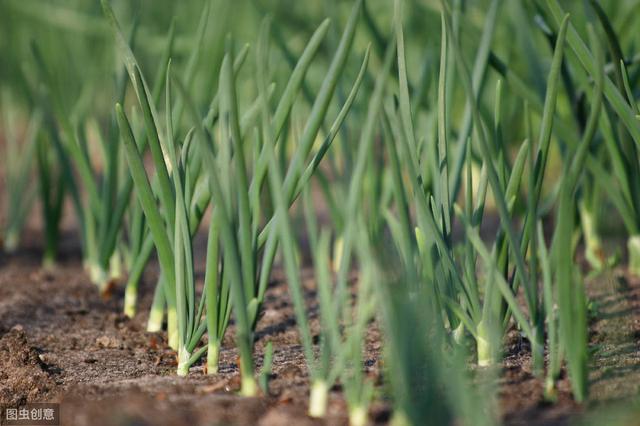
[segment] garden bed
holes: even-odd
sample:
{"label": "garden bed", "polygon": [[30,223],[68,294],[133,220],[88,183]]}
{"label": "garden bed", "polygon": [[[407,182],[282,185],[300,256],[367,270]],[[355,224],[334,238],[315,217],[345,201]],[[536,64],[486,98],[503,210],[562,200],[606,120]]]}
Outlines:
{"label": "garden bed", "polygon": [[[6,404],[52,401],[61,402],[62,424],[85,425],[134,424],[154,425],[201,424],[296,424],[316,424],[306,413],[308,387],[307,374],[283,274],[276,270],[257,329],[256,364],[261,365],[264,345],[271,340],[275,350],[269,395],[253,398],[235,396],[239,383],[236,351],[232,341],[233,326],[225,339],[218,376],[206,376],[202,365],[197,365],[187,378],[176,377],[176,355],[166,346],[165,335],[145,332],[146,318],[157,266],[150,267],[141,290],[141,308],[136,318],[128,319],[122,313],[120,288],[108,299],[102,298],[83,273],[79,253],[68,236],[62,259],[55,270],[45,271],[40,268],[40,252],[27,247],[14,256],[0,259],[0,402]],[[566,424],[605,403],[635,396],[640,382],[640,280],[628,277],[619,269],[588,280],[588,291],[597,317],[590,324],[591,342],[590,398],[585,409],[572,402],[568,380],[564,377],[558,384],[559,394],[557,404],[543,402],[543,383],[532,374],[527,344],[514,329],[509,333],[500,384],[500,410],[506,424]],[[369,374],[379,377],[381,370],[381,335],[373,325],[368,332],[365,365]],[[346,407],[338,387],[331,392],[326,424],[347,424]],[[371,423],[384,424],[389,420],[389,406],[379,401],[372,406],[370,417]],[[309,303],[313,303],[314,285],[309,273],[303,275]]]}

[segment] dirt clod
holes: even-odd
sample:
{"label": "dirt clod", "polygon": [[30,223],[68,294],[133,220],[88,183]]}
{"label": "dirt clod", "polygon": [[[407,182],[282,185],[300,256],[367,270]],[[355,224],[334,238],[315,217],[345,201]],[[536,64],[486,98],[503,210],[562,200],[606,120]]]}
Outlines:
{"label": "dirt clod", "polygon": [[56,386],[54,381],[47,370],[48,366],[35,348],[30,346],[22,326],[15,326],[0,338],[0,401],[4,403],[17,404],[37,401],[49,396]]}

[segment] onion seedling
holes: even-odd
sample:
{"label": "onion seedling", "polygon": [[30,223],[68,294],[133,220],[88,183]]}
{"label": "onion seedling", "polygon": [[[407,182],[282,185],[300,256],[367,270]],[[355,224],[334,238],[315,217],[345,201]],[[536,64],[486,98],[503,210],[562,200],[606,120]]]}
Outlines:
{"label": "onion seedling", "polygon": [[[148,91],[146,83],[142,79],[137,62],[123,34],[108,2],[104,1],[101,5],[113,32],[118,50],[124,58],[125,66],[143,112],[144,129],[147,133],[147,139],[139,135],[135,139],[141,141],[141,151],[145,150],[148,137],[150,151],[159,172],[153,179],[152,186],[157,189],[169,208],[167,219],[173,224],[175,213],[170,193],[169,172],[173,166],[164,164],[163,151],[155,124],[156,120],[155,105],[165,84],[165,78],[157,78],[151,95],[142,93]],[[127,315],[131,316],[135,314],[135,305],[137,297],[137,285],[154,246],[153,236],[146,232],[145,220],[136,203],[130,212],[130,228],[129,237],[130,241],[129,260],[130,272],[126,287],[124,308]],[[157,283],[148,323],[148,331],[157,331],[161,329],[165,305],[167,305],[169,338],[170,346],[178,350],[177,320],[175,306],[171,303],[173,299],[172,288],[164,282],[166,277],[161,276]],[[198,161],[196,166],[187,168],[185,179],[185,190],[190,194],[194,192],[194,197],[187,202],[187,213],[189,220],[191,237],[196,232],[210,199],[210,195],[205,185],[196,186],[200,165]],[[174,37],[172,26],[167,37],[162,59],[168,64]],[[198,30],[198,40],[202,40],[206,27],[208,13],[203,13]],[[189,64],[194,63],[198,57],[201,43],[198,42],[191,53]],[[190,66],[187,76],[191,81],[195,72],[194,66]],[[161,70],[167,71],[168,65],[162,65]],[[182,101],[175,103],[175,107],[181,106]],[[131,178],[127,176],[128,182],[132,184]],[[246,53],[240,57],[246,57]],[[181,111],[181,107],[175,111]],[[243,58],[239,62],[240,66]]]}
{"label": "onion seedling", "polygon": [[[522,315],[517,315],[517,309],[510,300],[514,296],[505,293],[499,284],[501,293],[523,330],[528,329],[528,336],[531,341],[535,367],[539,370],[542,362],[543,316],[538,294],[538,285],[535,274],[527,274],[524,257],[530,242],[529,232],[533,228],[525,223],[521,237],[517,237],[512,224],[507,203],[512,201],[506,198],[505,188],[501,186],[501,180],[495,168],[492,151],[483,128],[480,114],[473,94],[471,81],[468,70],[461,54],[458,42],[451,30],[450,19],[445,15],[448,31],[454,41],[454,50],[465,90],[473,106],[474,124],[478,126],[477,133],[488,174],[488,179],[496,201],[504,233],[506,246],[498,247],[498,271],[508,266],[505,262],[507,255],[512,255],[516,265],[514,273],[515,283],[522,279],[531,322],[524,325]],[[535,181],[531,202],[534,208],[529,210],[534,212],[540,196],[542,181],[546,165],[557,94],[559,72],[562,61],[564,38],[569,20],[565,16],[557,41],[549,77],[549,82],[546,95],[538,146],[539,153],[537,157],[532,177]],[[528,222],[535,219],[531,217],[527,217]]]}
{"label": "onion seedling", "polygon": [[[638,115],[637,105],[629,88],[627,72],[619,42],[611,24],[601,8],[596,2],[590,2],[596,17],[604,29],[613,63],[613,76],[604,75],[603,93],[608,102],[599,124],[607,154],[611,163],[611,172],[606,171],[600,161],[594,158],[587,161],[587,167],[601,188],[605,188],[605,193],[618,211],[629,234],[628,247],[630,261],[629,268],[637,273],[636,262],[639,239],[635,236],[638,232],[637,213],[640,200],[636,183],[638,173],[637,150],[640,143],[640,122],[634,118]],[[595,80],[599,72],[598,62],[574,27],[570,26],[567,39],[569,45],[575,56],[574,62]],[[555,0],[548,0],[545,5],[556,22],[564,12],[560,4]],[[583,226],[588,231],[589,220],[591,211],[583,209],[582,213],[586,220]]]}
{"label": "onion seedling", "polygon": [[[547,314],[549,353],[549,362],[545,390],[547,398],[555,398],[555,382],[559,376],[562,357],[560,347],[564,348],[574,396],[579,402],[585,399],[587,392],[587,350],[586,295],[578,271],[574,268],[572,259],[575,249],[572,237],[574,225],[573,213],[575,205],[575,192],[589,155],[589,146],[596,132],[602,107],[604,79],[604,60],[596,37],[591,26],[589,30],[592,47],[599,65],[593,93],[590,114],[581,140],[563,176],[557,215],[557,225],[553,238],[551,261],[544,245],[544,240],[540,224],[538,234],[539,255],[542,265],[544,287],[544,301]],[[556,288],[552,288],[551,275],[555,271]],[[557,302],[558,312],[553,308]]]}
{"label": "onion seedling", "polygon": [[371,261],[369,266],[374,268],[375,298],[379,306],[377,310],[383,333],[385,377],[388,382],[393,410],[391,424],[398,425],[437,424],[477,424],[490,425],[497,424],[497,415],[493,402],[496,389],[491,384],[496,378],[492,376],[485,378],[489,385],[481,383],[471,377],[465,365],[467,356],[462,345],[450,345],[440,321],[440,309],[433,299],[428,286],[416,287],[412,281],[423,273],[417,263],[407,263],[402,252],[381,234],[359,239],[358,245]]}
{"label": "onion seedling", "polygon": [[[365,73],[369,55],[368,49],[359,73],[348,97],[318,152],[304,172],[300,168],[295,162],[296,157],[300,161],[302,152],[298,151],[289,167],[288,178],[283,178],[276,159],[275,142],[278,137],[273,125],[278,116],[278,109],[272,118],[265,96],[268,54],[267,36],[269,27],[267,20],[261,30],[262,35],[258,47],[258,68],[257,79],[262,100],[262,129],[260,134],[263,145],[261,155],[271,166],[268,171],[269,182],[276,211],[265,252],[265,261],[273,261],[275,242],[279,241],[283,251],[288,280],[305,355],[312,380],[311,396],[309,410],[310,416],[323,417],[326,410],[327,394],[332,382],[336,380],[341,371],[340,362],[333,368],[329,368],[329,359],[332,350],[338,352],[340,347],[336,315],[331,314],[329,291],[326,275],[322,275],[322,294],[323,324],[334,332],[329,340],[326,333],[319,359],[314,355],[312,342],[298,269],[295,253],[295,239],[288,216],[288,208],[291,202],[304,188],[304,183],[308,180],[335,137],[355,98]],[[332,66],[332,71],[329,75],[335,74],[340,63],[344,63],[346,49],[352,38],[361,2],[358,2],[352,12],[342,42]],[[316,121],[311,128],[307,126],[301,137],[308,146],[309,131],[317,132],[320,121]],[[314,104],[314,109],[321,108],[325,110],[329,98],[325,96],[320,104]],[[335,87],[335,78],[324,89],[321,93]],[[319,266],[323,274],[328,273],[326,262]],[[295,178],[300,179],[295,186],[287,184]],[[288,185],[294,191],[287,191]],[[328,241],[325,237],[324,243],[326,247]],[[274,241],[274,235],[279,237]],[[316,252],[323,251],[317,248]]]}
{"label": "onion seedling", "polygon": [[60,225],[63,211],[63,204],[69,175],[62,170],[57,160],[65,156],[60,154],[60,144],[57,133],[50,127],[48,132],[43,132],[37,143],[37,171],[42,215],[44,226],[44,242],[43,265],[48,268],[54,264],[58,249]]}
{"label": "onion seedling", "polygon": [[[457,36],[454,30],[448,3],[443,2],[442,36],[437,108],[437,143],[434,150],[438,162],[432,170],[420,164],[421,150],[415,134],[406,68],[400,2],[396,2],[395,29],[398,46],[399,95],[397,112],[392,103],[386,103],[384,116],[385,142],[390,159],[394,206],[385,208],[384,216],[403,261],[408,265],[414,262],[414,252],[419,251],[421,261],[418,273],[409,282],[426,281],[430,300],[444,315],[441,324],[449,330],[454,341],[460,341],[462,331],[467,330],[475,338],[479,365],[488,365],[496,362],[501,339],[512,315],[517,324],[531,341],[534,363],[538,371],[542,371],[544,327],[544,307],[540,301],[536,270],[535,243],[530,241],[531,223],[535,223],[549,148],[565,36],[569,21],[565,19],[557,41],[549,77],[538,144],[539,151],[534,163],[532,142],[524,141],[512,166],[508,165],[508,158],[502,143],[501,104],[501,84],[497,85],[493,135],[487,132],[476,96],[471,76],[462,56]],[[448,50],[452,48],[476,131],[475,141],[483,158],[483,169],[474,208],[471,189],[474,185],[471,177],[472,145],[465,142],[462,160],[468,164],[464,211],[455,205],[449,183],[458,180],[448,176],[448,145],[447,88],[450,84],[447,79]],[[478,232],[483,216],[488,187],[491,191],[502,222],[493,249],[489,250],[479,237]],[[531,165],[528,216],[520,232],[515,229],[515,205],[527,159]],[[463,250],[456,249],[451,235],[454,212],[465,228]],[[523,285],[529,315],[515,302],[519,283]],[[482,259],[486,276],[477,275],[476,258]],[[425,186],[428,174],[432,174],[433,196]],[[525,256],[530,246],[533,253],[530,268],[526,265]],[[410,187],[405,187],[403,174],[409,177]],[[458,175],[464,170],[457,168],[453,171]]]}
{"label": "onion seedling", "polygon": [[[81,231],[84,265],[92,282],[98,286],[101,291],[108,291],[110,280],[119,276],[119,270],[113,268],[113,262],[118,255],[116,250],[125,211],[128,206],[132,185],[126,182],[119,182],[120,168],[119,144],[116,129],[115,119],[111,121],[110,134],[106,139],[100,136],[100,132],[96,132],[102,149],[103,173],[99,172],[101,166],[92,163],[89,153],[89,144],[94,141],[90,135],[90,120],[75,119],[67,107],[63,94],[53,75],[49,71],[43,55],[38,47],[34,44],[33,49],[40,77],[48,87],[52,118],[57,123],[50,130],[52,142],[59,161],[63,166],[67,188],[70,191]],[[117,78],[120,99],[124,99],[124,74]],[[44,157],[40,163],[44,167]],[[56,203],[52,203],[54,212]]]}
{"label": "onion seedling", "polygon": [[[211,344],[220,344],[229,316],[229,307],[217,301],[231,300],[236,318],[236,341],[240,350],[241,394],[252,395],[256,390],[252,359],[253,329],[264,294],[273,256],[265,253],[260,276],[256,262],[258,250],[267,240],[265,230],[256,229],[261,212],[258,202],[263,180],[270,167],[264,144],[250,176],[247,169],[245,134],[241,129],[231,52],[227,52],[221,68],[217,111],[204,119],[200,118],[183,84],[176,81],[186,112],[194,126],[195,149],[199,152],[214,207],[211,224],[205,288],[207,324]],[[175,168],[180,166],[172,158],[173,144],[163,141],[172,140],[172,136],[162,137],[157,122],[155,109],[149,101],[148,89],[132,54],[117,30],[116,36],[141,107],[158,180],[158,186],[151,185],[140,164],[135,138],[131,138],[130,126],[119,106],[119,121],[127,149],[127,156],[134,178],[145,213],[160,260],[170,321],[170,342],[177,336],[180,373],[184,374],[196,354],[190,355],[194,342],[202,328],[198,323],[200,316],[194,316],[194,297],[188,217],[184,201],[192,197],[179,183],[192,166],[186,161],[183,165],[185,175],[182,179]],[[291,174],[284,186],[289,205],[293,202],[319,163],[333,137],[304,171],[303,162],[322,123],[332,94],[345,62],[354,34],[359,2],[347,26],[344,39],[317,97],[301,142],[301,150],[295,154],[290,167]],[[286,87],[273,119],[274,130],[272,142],[279,137],[301,83],[327,27],[325,22],[310,42]],[[211,134],[204,127],[217,122],[220,144],[214,147]],[[210,371],[215,372],[216,348],[210,346]],[[105,12],[117,29],[117,25],[108,4],[104,1]],[[260,94],[263,104],[268,99],[266,88]],[[160,211],[155,204],[154,193],[159,198]],[[268,220],[266,226],[274,230],[273,220]],[[339,115],[337,128],[344,118],[344,112]],[[177,317],[176,325],[171,327],[172,317]],[[169,152],[167,159],[161,154],[162,150]],[[174,190],[168,187],[173,181]],[[349,110],[350,103],[342,109]],[[168,125],[167,133],[173,133]],[[219,239],[221,251],[217,249]]]}
{"label": "onion seedling", "polygon": [[[156,168],[167,167],[167,162],[172,165],[172,176],[173,190],[165,190],[164,194],[173,194],[170,199],[175,207],[172,216],[166,210],[162,212],[156,204],[154,191],[145,170],[140,152],[128,120],[125,115],[121,106],[117,103],[116,112],[128,163],[140,202],[148,222],[151,234],[158,251],[169,309],[169,321],[173,319],[175,314],[176,328],[169,331],[175,333],[175,337],[170,335],[170,339],[178,339],[178,375],[186,375],[190,366],[206,352],[206,346],[194,351],[206,328],[202,317],[205,295],[201,295],[201,302],[196,306],[195,281],[191,232],[189,227],[188,206],[187,202],[192,196],[185,184],[186,168],[191,152],[191,134],[187,135],[182,145],[174,143],[171,113],[171,108],[167,108],[167,139],[163,146],[168,156],[166,164],[163,158],[161,164],[155,163]],[[139,102],[148,106],[148,93],[142,82]],[[138,68],[136,67],[133,74],[136,81],[142,81]],[[171,105],[170,85],[167,83],[167,105]],[[159,138],[150,137],[150,144],[159,143]],[[169,221],[169,216],[174,220],[173,227]],[[166,205],[160,204],[165,210]]]}

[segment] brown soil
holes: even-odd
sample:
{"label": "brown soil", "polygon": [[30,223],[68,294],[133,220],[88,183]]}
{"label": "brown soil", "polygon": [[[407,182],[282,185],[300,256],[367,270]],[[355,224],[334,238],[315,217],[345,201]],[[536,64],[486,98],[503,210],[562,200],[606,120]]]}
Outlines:
{"label": "brown soil", "polygon": [[[238,380],[237,354],[232,341],[233,326],[227,336],[221,356],[219,375],[207,376],[201,364],[194,367],[186,379],[175,376],[175,355],[166,345],[164,334],[145,332],[146,317],[156,271],[152,265],[141,288],[140,314],[129,320],[121,314],[121,288],[108,300],[102,299],[83,273],[73,236],[66,235],[61,262],[53,272],[40,269],[40,255],[36,248],[27,248],[12,257],[0,257],[0,404],[50,401],[61,402],[62,425],[155,425],[208,424],[269,425],[346,424],[346,406],[338,386],[332,390],[327,422],[312,420],[305,415],[308,386],[307,375],[286,285],[276,270],[257,329],[255,362],[260,369],[265,343],[273,342],[275,353],[268,395],[248,399],[237,396]],[[544,403],[541,380],[532,375],[527,343],[513,330],[507,338],[507,350],[500,381],[499,404],[505,424],[568,424],[576,419],[588,417],[606,403],[636,395],[640,381],[640,354],[638,344],[640,333],[640,280],[628,278],[621,271],[614,271],[587,282],[594,316],[591,326],[592,373],[590,401],[582,407],[572,402],[568,379],[560,380],[558,402],[554,404]],[[372,326],[367,337],[365,364],[369,374],[379,376],[381,337],[376,327]],[[390,409],[384,402],[376,402],[371,409],[370,418],[372,424],[387,424]],[[314,310],[314,289],[310,274],[305,274],[309,307]]]}

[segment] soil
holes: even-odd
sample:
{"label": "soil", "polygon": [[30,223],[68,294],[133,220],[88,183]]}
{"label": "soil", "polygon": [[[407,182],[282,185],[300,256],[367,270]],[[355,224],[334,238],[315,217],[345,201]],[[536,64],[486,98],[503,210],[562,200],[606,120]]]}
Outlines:
{"label": "soil", "polygon": [[[228,332],[221,355],[219,375],[206,375],[202,364],[195,365],[187,378],[176,377],[176,355],[167,347],[164,333],[146,333],[145,326],[157,271],[157,265],[150,265],[141,286],[139,314],[130,320],[122,314],[122,288],[118,287],[109,299],[102,298],[83,272],[76,236],[67,230],[64,236],[60,261],[55,269],[46,271],[41,268],[39,251],[34,242],[40,238],[37,234],[27,235],[27,245],[15,255],[0,257],[0,403],[13,405],[29,402],[60,402],[62,425],[209,425],[226,424],[249,425],[280,425],[347,424],[346,407],[339,385],[332,389],[327,421],[313,420],[305,415],[308,390],[308,378],[286,285],[280,271],[276,269],[257,328],[255,363],[261,368],[264,346],[271,340],[275,351],[268,394],[253,398],[241,398],[234,393],[239,388],[237,356],[233,343],[233,324]],[[559,381],[558,401],[554,404],[544,402],[542,381],[532,373],[527,342],[513,329],[506,338],[506,353],[502,368],[498,405],[505,424],[564,425],[601,413],[615,401],[625,401],[636,395],[640,384],[640,281],[617,269],[587,280],[593,318],[590,324],[591,372],[589,402],[580,406],[571,399],[569,381],[565,376]],[[373,323],[368,332],[364,367],[371,376],[380,378],[381,334]],[[371,424],[387,424],[390,415],[388,403],[378,401],[370,408]],[[314,285],[310,271],[303,273],[310,309],[314,312]],[[639,411],[632,411],[619,424],[635,424]]]}

